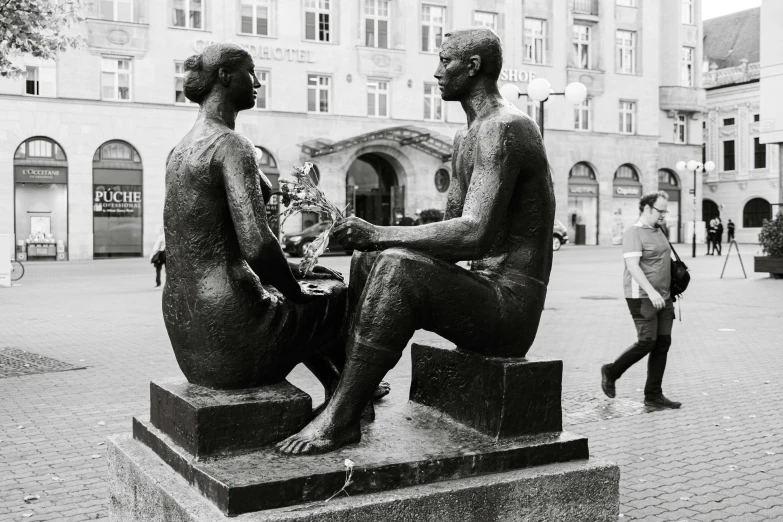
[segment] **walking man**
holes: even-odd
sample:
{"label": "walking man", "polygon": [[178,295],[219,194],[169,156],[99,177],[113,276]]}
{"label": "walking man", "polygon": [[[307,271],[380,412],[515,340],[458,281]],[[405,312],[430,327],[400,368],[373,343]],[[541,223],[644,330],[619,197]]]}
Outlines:
{"label": "walking man", "polygon": [[159,288],[161,285],[161,271],[166,262],[165,241],[164,229],[162,225],[160,228],[160,233],[154,245],[152,253],[150,257],[150,262],[154,265],[156,272],[156,283],[155,288]]}
{"label": "walking man", "polygon": [[707,231],[707,255],[714,255],[715,248],[714,245],[715,230],[714,221],[714,217],[713,219],[706,223]]}
{"label": "walking man", "polygon": [[665,398],[662,391],[662,383],[670,345],[673,322],[675,317],[673,303],[670,293],[671,277],[671,248],[660,228],[667,214],[668,197],[665,192],[659,191],[642,196],[639,203],[641,214],[639,221],[624,232],[622,245],[625,267],[623,278],[625,297],[637,331],[638,340],[613,362],[602,366],[601,371],[603,392],[610,398],[614,398],[616,393],[615,382],[635,363],[648,356],[648,366],[647,379],[644,391],[646,405],[678,409],[682,403]]}
{"label": "walking man", "polygon": [[718,216],[715,221],[717,221],[715,229],[713,250],[717,249],[718,254],[716,255],[721,256],[722,254],[722,237],[724,228],[721,220]]}
{"label": "walking man", "polygon": [[727,240],[729,243],[734,240],[735,224],[731,221],[733,220],[729,219],[727,224],[727,228],[728,236]]}

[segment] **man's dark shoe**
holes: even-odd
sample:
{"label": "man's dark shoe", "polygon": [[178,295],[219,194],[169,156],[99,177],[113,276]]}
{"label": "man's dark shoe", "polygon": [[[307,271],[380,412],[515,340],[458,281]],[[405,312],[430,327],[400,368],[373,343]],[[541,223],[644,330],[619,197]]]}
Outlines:
{"label": "man's dark shoe", "polygon": [[645,396],[644,404],[648,406],[660,407],[662,408],[679,409],[681,406],[681,402],[673,401],[667,398],[662,394],[655,396]]}
{"label": "man's dark shoe", "polygon": [[615,379],[613,379],[609,376],[608,371],[610,364],[606,364],[601,367],[601,375],[602,379],[601,383],[602,389],[606,396],[610,398],[615,398],[616,393],[615,384]]}

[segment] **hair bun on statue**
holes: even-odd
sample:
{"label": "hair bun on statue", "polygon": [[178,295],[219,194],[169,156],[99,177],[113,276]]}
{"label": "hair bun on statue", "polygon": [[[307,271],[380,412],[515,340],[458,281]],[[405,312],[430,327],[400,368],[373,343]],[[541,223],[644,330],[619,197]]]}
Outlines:
{"label": "hair bun on statue", "polygon": [[244,60],[250,58],[249,53],[237,45],[231,44],[210,44],[200,53],[189,57],[184,63],[185,75],[183,85],[183,90],[186,97],[193,102],[201,104],[212,89],[217,80],[218,71],[222,67],[234,68]]}

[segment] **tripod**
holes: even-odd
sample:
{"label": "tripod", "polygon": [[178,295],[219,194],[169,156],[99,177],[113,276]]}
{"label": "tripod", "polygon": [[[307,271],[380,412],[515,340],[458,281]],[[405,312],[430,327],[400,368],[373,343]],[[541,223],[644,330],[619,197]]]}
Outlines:
{"label": "tripod", "polygon": [[732,246],[736,247],[737,253],[743,272],[745,278],[747,279],[747,277],[741,257],[738,245],[733,238],[729,243],[729,249],[726,256],[723,269],[720,278],[723,278],[724,273],[727,265]]}

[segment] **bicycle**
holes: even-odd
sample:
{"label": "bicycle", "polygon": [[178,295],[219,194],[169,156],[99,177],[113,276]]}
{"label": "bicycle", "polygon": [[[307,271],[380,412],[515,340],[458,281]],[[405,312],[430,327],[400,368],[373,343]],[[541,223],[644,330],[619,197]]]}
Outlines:
{"label": "bicycle", "polygon": [[21,279],[24,275],[25,271],[24,266],[20,261],[15,260],[11,260],[11,281],[17,281]]}

